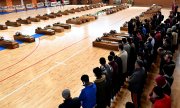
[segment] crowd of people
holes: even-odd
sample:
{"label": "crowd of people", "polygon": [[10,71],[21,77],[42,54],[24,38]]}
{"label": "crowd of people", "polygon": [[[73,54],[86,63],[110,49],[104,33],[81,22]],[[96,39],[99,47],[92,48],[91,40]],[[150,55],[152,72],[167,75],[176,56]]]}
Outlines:
{"label": "crowd of people", "polygon": [[163,16],[160,11],[153,16],[151,20],[145,20],[141,22],[138,17],[128,22],[128,28],[129,38],[123,38],[119,43],[119,52],[117,55],[112,50],[109,54],[108,59],[101,57],[99,60],[100,66],[93,69],[93,72],[96,78],[95,82],[89,82],[89,75],[82,75],[81,80],[84,87],[81,92],[78,98],[71,98],[70,90],[66,89],[62,92],[62,97],[65,99],[63,103],[59,105],[59,108],[80,108],[81,106],[84,108],[103,108],[110,107],[111,103],[114,99],[116,95],[124,85],[125,82],[128,82],[128,89],[131,93],[132,102],[127,102],[125,106],[127,108],[141,108],[141,97],[146,80],[148,72],[151,72],[151,65],[156,62],[157,56],[161,58],[160,62],[159,75],[155,79],[156,84],[152,91],[149,95],[149,99],[152,103],[154,108],[171,108],[171,86],[173,83],[173,74],[175,67],[175,63],[173,60],[173,56],[175,51],[178,47],[179,38],[180,34],[180,14],[174,10],[170,12],[169,16],[165,21]]}

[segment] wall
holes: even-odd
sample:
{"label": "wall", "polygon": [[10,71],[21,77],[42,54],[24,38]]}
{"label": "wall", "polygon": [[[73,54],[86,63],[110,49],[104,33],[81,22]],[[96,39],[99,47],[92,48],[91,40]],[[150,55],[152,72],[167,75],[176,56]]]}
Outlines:
{"label": "wall", "polygon": [[178,3],[179,9],[180,7],[180,0],[176,0],[177,5]]}
{"label": "wall", "polygon": [[20,5],[21,4],[21,0],[12,0],[12,4],[15,5]]}
{"label": "wall", "polygon": [[155,4],[162,5],[164,7],[171,7],[172,3],[173,0],[134,0],[134,5],[143,6],[152,6],[150,5]]}
{"label": "wall", "polygon": [[0,6],[6,6],[6,0],[0,0]]}
{"label": "wall", "polygon": [[32,2],[32,0],[24,0],[24,4],[31,4]]}

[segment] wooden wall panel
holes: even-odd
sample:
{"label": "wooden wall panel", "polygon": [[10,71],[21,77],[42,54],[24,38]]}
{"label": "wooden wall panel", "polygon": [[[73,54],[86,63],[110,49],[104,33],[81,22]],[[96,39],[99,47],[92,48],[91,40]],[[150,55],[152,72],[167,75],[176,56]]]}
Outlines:
{"label": "wooden wall panel", "polygon": [[12,4],[15,5],[21,5],[21,0],[12,0]]}
{"label": "wooden wall panel", "polygon": [[150,5],[155,4],[162,5],[164,7],[171,7],[172,3],[173,0],[134,0],[134,5],[141,6],[152,6]]}
{"label": "wooden wall panel", "polygon": [[31,4],[32,2],[32,0],[24,0],[24,4]]}
{"label": "wooden wall panel", "polygon": [[37,0],[37,2],[45,2],[45,0]]}
{"label": "wooden wall panel", "polygon": [[6,6],[6,0],[0,0],[0,6]]}
{"label": "wooden wall panel", "polygon": [[176,2],[180,9],[180,0],[176,0]]}
{"label": "wooden wall panel", "polygon": [[32,2],[32,4],[37,4],[37,0],[31,0]]}

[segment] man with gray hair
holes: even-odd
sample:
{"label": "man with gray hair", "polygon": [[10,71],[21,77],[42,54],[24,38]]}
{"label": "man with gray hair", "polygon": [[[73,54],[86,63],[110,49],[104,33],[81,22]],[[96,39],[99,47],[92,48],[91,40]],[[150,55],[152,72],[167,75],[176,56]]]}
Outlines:
{"label": "man with gray hair", "polygon": [[64,89],[62,93],[62,97],[66,100],[63,101],[65,102],[61,104],[60,103],[59,108],[80,108],[81,105],[79,99],[77,98],[73,98],[72,99],[71,94],[69,89]]}

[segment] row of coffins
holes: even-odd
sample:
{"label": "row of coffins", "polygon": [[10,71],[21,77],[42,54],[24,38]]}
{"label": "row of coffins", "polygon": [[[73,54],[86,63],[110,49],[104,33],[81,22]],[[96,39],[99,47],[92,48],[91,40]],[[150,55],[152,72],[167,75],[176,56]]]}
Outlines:
{"label": "row of coffins", "polygon": [[79,17],[71,18],[66,20],[66,23],[71,24],[77,24],[77,25],[85,23],[96,20],[98,17],[94,15],[88,14],[89,15],[84,15]]}
{"label": "row of coffins", "polygon": [[125,9],[129,8],[130,7],[126,4],[121,4],[123,5],[117,5],[117,6],[105,9],[103,11],[108,15],[112,14]]}
{"label": "row of coffins", "polygon": [[[35,17],[29,17],[25,19],[18,18],[16,21],[11,21],[7,20],[5,23],[5,25],[1,25],[0,23],[0,30],[5,30],[9,28],[6,26],[18,27],[22,25],[20,24],[31,24],[31,22],[40,22],[40,20],[49,20],[51,18],[61,17],[63,15],[67,15],[72,14],[76,12],[86,11],[87,10],[91,9],[105,6],[104,4],[100,3],[96,4],[92,4],[94,5],[85,6],[76,8],[74,8],[67,10],[63,11],[59,11],[55,13],[56,12],[51,12],[50,14],[38,15]],[[70,23],[74,21],[75,20],[71,20],[74,19],[73,17],[72,19],[68,19],[67,23],[68,22],[70,22]],[[81,17],[82,22],[81,20],[80,23],[84,23],[84,20],[83,19],[86,19],[84,18]],[[95,17],[93,16],[88,16],[89,18],[85,18],[88,20],[85,21],[89,21],[90,18],[90,17]]]}
{"label": "row of coffins", "polygon": [[40,34],[50,35],[54,35],[56,31],[57,32],[59,33],[64,32],[64,29],[71,29],[71,25],[58,22],[59,23],[55,23],[51,26],[52,25],[48,25],[43,28],[38,27],[35,31],[35,33]]}
{"label": "row of coffins", "polygon": [[94,47],[102,48],[105,49],[118,51],[119,42],[123,39],[121,38],[127,38],[129,35],[125,33],[118,33],[114,30],[112,30],[108,33],[103,33],[103,36],[102,37],[98,37],[95,41],[92,42],[94,43],[92,43]]}
{"label": "row of coffins", "polygon": [[[4,37],[0,37],[0,46],[6,47],[6,48],[10,49],[14,49],[19,47],[19,43],[15,41],[13,41],[15,40],[19,41],[26,42],[30,43],[35,42],[35,37],[29,35],[25,35],[19,32],[16,32],[14,36],[13,35],[14,39],[14,40],[8,40],[4,39]],[[53,35],[57,32],[58,33],[64,32],[64,29],[71,29],[71,25],[58,22],[56,23],[55,23],[51,26],[52,25],[48,25],[43,28],[38,27],[35,31],[35,33],[47,35]]]}
{"label": "row of coffins", "polygon": [[[144,12],[143,12],[139,15],[139,19],[142,23],[144,20],[151,20],[155,14],[156,14],[161,11],[161,8],[163,7],[156,5],[152,5],[151,7]],[[125,22],[121,28],[120,26],[120,30],[123,31],[128,31],[128,22]]]}
{"label": "row of coffins", "polygon": [[53,12],[49,14],[39,15],[35,16],[37,17],[28,17],[25,19],[18,18],[16,21],[11,21],[7,20],[5,23],[5,25],[0,25],[0,30],[4,30],[8,28],[7,26],[18,27],[22,25],[20,24],[31,24],[31,22],[40,22],[40,20],[47,20],[51,18],[61,17],[62,15],[58,13],[53,13]]}

